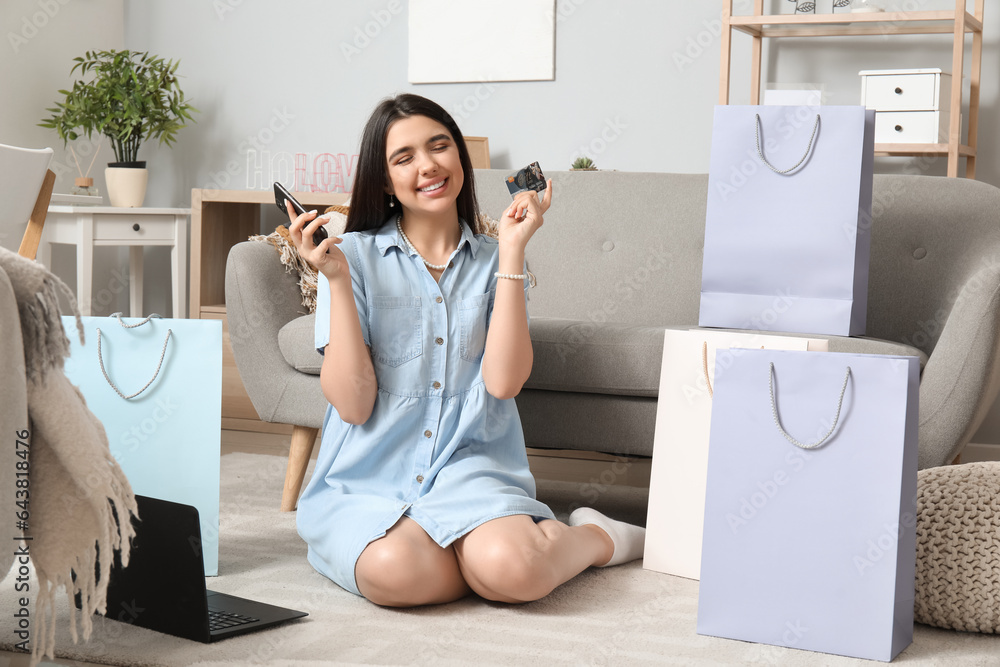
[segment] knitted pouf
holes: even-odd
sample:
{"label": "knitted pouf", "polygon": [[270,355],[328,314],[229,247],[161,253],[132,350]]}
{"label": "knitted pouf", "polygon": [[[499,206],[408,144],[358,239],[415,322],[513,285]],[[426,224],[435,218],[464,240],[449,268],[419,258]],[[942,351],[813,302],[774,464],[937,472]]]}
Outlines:
{"label": "knitted pouf", "polygon": [[921,623],[954,630],[988,633],[1000,633],[1000,462],[978,462],[925,469],[918,473],[915,620]]}

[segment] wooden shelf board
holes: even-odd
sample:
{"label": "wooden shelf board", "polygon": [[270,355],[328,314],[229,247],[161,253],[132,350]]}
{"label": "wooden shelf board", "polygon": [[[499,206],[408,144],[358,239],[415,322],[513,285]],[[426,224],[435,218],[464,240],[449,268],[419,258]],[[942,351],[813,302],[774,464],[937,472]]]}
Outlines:
{"label": "wooden shelf board", "polygon": [[776,38],[853,36],[896,35],[942,34],[954,35],[953,22],[939,22],[937,23],[911,24],[876,24],[860,26],[854,25],[810,25],[791,27],[771,27],[753,28],[733,27],[748,34]]}
{"label": "wooden shelf board", "polygon": [[209,313],[226,314],[226,306],[223,302],[223,304],[203,304],[200,310],[204,313]]}
{"label": "wooden shelf board", "polygon": [[[849,13],[837,14],[796,15],[731,16],[731,25],[737,29],[778,25],[791,26],[808,26],[825,25],[847,31],[839,34],[854,34],[864,24],[893,24],[893,28],[904,28],[907,24],[933,22],[941,22],[954,25],[956,12],[952,10],[941,10],[937,11],[887,12],[864,14],[855,14]],[[973,14],[965,13],[966,32],[982,32],[982,24]],[[875,30],[876,34],[880,34],[884,30]],[[953,32],[953,28],[949,28],[946,32]]]}
{"label": "wooden shelf board", "polygon": [[[948,155],[949,151],[948,144],[936,143],[938,144],[875,144],[875,156],[912,156],[917,155],[940,156]],[[966,145],[959,145],[959,155],[966,157],[976,157],[976,149]]]}
{"label": "wooden shelf board", "polygon": [[[204,202],[247,203],[274,204],[274,195],[272,190],[226,190],[198,189],[199,201]],[[304,205],[325,205],[342,204],[349,199],[350,193],[322,192],[292,192],[293,196]]]}

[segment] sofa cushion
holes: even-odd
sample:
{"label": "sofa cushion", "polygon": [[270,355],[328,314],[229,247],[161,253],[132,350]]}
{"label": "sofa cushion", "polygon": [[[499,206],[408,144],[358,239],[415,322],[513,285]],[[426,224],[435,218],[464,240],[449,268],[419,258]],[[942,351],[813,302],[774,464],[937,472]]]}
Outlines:
{"label": "sofa cushion", "polygon": [[301,372],[313,375],[319,375],[322,364],[323,357],[315,348],[315,314],[309,314],[292,320],[280,329],[278,335],[278,346],[283,357],[288,364]]}
{"label": "sofa cushion", "polygon": [[[533,317],[529,323],[534,354],[534,364],[525,388],[542,390],[593,393],[628,396],[657,397],[665,327],[649,327],[556,318]],[[811,335],[806,337],[828,339],[830,352],[842,352],[918,356],[922,369],[928,357],[919,349],[900,343],[869,338]],[[673,329],[695,329],[699,327],[667,327]],[[773,334],[796,336],[801,334]]]}

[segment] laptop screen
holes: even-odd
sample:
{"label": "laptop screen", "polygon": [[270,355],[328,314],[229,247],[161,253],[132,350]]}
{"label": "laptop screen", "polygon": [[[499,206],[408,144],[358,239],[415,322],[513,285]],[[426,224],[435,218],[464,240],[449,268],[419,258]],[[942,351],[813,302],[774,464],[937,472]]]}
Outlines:
{"label": "laptop screen", "polygon": [[109,580],[106,617],[159,631],[200,641],[208,640],[208,612],[204,569],[200,538],[200,525],[197,509],[192,506],[136,495],[139,519],[132,518],[136,533],[132,541],[129,564],[123,569],[117,552]]}

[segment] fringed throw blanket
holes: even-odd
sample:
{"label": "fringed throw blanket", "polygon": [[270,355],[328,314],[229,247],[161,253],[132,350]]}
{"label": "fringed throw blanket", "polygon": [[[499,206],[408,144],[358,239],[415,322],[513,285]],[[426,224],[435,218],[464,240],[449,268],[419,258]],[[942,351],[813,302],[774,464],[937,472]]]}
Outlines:
{"label": "fringed throw blanket", "polygon": [[[42,266],[0,247],[0,268],[11,284],[0,287],[13,293],[16,308],[0,308],[0,329],[9,343],[9,336],[19,332],[23,347],[24,381],[30,429],[24,441],[28,444],[27,521],[12,538],[22,539],[39,581],[32,618],[33,665],[43,656],[54,657],[55,630],[54,599],[61,588],[69,598],[71,635],[75,644],[78,638],[74,595],[81,594],[82,608],[79,620],[84,641],[90,639],[93,613],[104,613],[113,550],[121,550],[122,563],[127,565],[133,528],[130,519],[137,511],[133,492],[123,472],[111,454],[104,427],[88,408],[80,391],[67,380],[62,368],[70,350],[58,310],[58,294],[65,294],[73,307],[81,343],[84,335],[73,295],[57,277]],[[13,469],[2,473],[14,477]]]}
{"label": "fringed throw blanket", "polygon": [[282,264],[285,268],[286,273],[297,273],[301,298],[301,305],[307,309],[307,313],[314,313],[316,308],[316,300],[318,273],[315,267],[301,257],[289,236],[288,228],[279,225],[274,232],[268,235],[253,235],[247,240],[268,242],[277,250]]}

